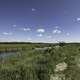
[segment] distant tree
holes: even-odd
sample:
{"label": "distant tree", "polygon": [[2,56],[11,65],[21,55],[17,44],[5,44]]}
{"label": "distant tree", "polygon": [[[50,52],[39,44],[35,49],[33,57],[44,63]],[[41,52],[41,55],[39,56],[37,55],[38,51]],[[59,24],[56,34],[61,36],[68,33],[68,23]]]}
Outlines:
{"label": "distant tree", "polygon": [[59,46],[63,47],[64,45],[65,47],[66,43],[62,41],[63,42],[59,42]]}

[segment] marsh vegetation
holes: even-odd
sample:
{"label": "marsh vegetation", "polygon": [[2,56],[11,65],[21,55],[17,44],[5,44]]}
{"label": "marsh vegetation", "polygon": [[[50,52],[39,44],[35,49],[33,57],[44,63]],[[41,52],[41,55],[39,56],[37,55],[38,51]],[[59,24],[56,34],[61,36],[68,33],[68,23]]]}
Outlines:
{"label": "marsh vegetation", "polygon": [[[18,51],[16,55],[13,56],[13,55],[5,57],[6,58],[0,57],[0,80],[79,80],[80,78],[80,44],[76,43],[66,43],[66,45],[61,43],[59,44],[30,44],[32,43],[26,44],[19,44],[21,43],[17,44],[16,43],[14,44],[0,44],[0,51],[3,52],[11,52],[9,51],[15,52],[14,50]],[[36,48],[40,48],[40,49],[36,50]],[[44,48],[46,49],[43,49],[41,50],[41,48]],[[60,46],[61,45],[63,46]],[[46,48],[45,47],[48,47]]]}

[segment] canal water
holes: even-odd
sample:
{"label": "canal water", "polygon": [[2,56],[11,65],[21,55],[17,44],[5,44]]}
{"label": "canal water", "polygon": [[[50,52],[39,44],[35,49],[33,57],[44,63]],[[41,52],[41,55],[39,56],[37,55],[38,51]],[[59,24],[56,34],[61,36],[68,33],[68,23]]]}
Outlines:
{"label": "canal water", "polygon": [[[3,57],[4,58],[5,57],[12,56],[21,55],[21,53],[17,51],[13,52],[12,51],[10,52],[0,52],[0,58]],[[35,48],[35,50],[42,50],[51,49],[51,47],[46,47],[42,48]]]}
{"label": "canal water", "polygon": [[0,55],[0,59],[2,56],[2,58],[10,56],[14,56],[19,54],[19,52],[1,52]]}

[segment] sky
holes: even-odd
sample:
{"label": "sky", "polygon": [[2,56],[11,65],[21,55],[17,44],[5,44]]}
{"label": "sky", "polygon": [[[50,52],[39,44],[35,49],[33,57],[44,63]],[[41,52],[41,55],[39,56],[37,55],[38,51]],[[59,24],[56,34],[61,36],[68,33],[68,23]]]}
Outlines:
{"label": "sky", "polygon": [[0,42],[10,42],[14,41],[33,42],[48,42],[50,43],[59,41],[72,42],[80,42],[80,0],[0,0]]}

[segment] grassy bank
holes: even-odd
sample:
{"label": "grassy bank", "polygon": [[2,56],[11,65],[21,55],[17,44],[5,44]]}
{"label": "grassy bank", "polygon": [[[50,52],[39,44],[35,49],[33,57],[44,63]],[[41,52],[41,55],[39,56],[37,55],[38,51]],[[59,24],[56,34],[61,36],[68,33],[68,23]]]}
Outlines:
{"label": "grassy bank", "polygon": [[52,46],[55,44],[43,43],[45,44],[41,43],[31,43],[17,42],[12,42],[14,43],[10,42],[12,43],[4,42],[5,43],[0,43],[0,52],[4,52],[13,51],[20,51],[24,50],[22,51],[30,49],[39,48]]}

